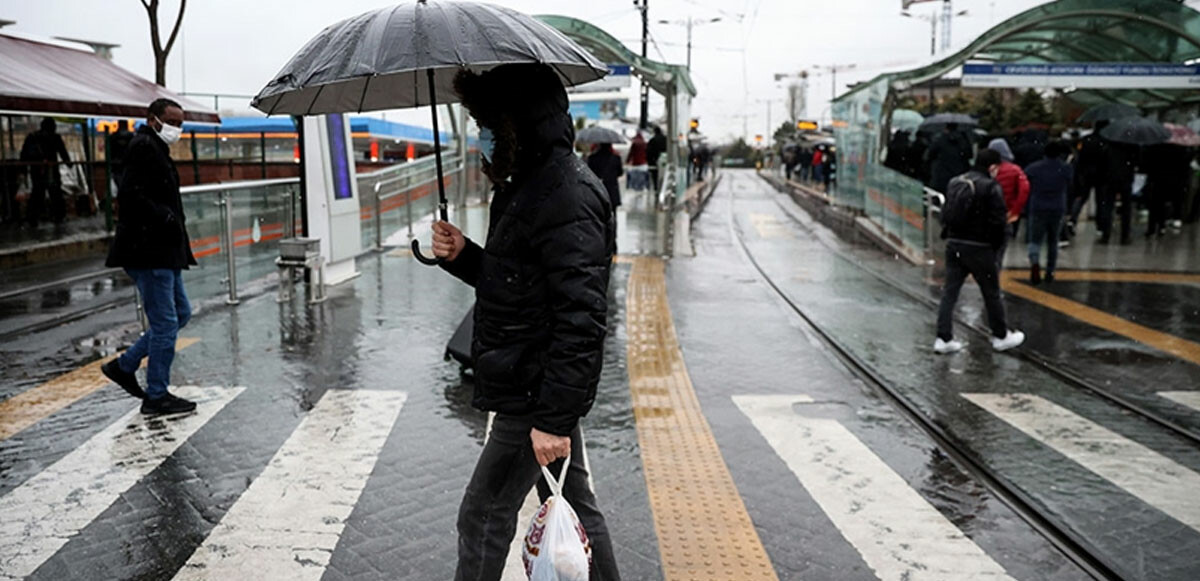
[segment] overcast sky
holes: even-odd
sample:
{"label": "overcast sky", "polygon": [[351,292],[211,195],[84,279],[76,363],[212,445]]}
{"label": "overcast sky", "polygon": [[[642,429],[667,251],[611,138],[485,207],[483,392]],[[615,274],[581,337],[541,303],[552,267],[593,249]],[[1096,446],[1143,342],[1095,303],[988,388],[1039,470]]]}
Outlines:
{"label": "overcast sky", "polygon": [[[681,64],[686,61],[685,26],[657,23],[661,20],[722,18],[717,22],[693,28],[692,74],[699,93],[693,104],[693,116],[701,117],[701,130],[721,140],[767,132],[768,105],[772,114],[771,124],[777,127],[784,117],[785,85],[774,82],[774,73],[788,73],[819,66],[856,64],[855,70],[837,74],[838,87],[874,76],[881,68],[915,64],[929,59],[930,23],[900,16],[900,0],[649,0],[652,42],[650,57]],[[330,23],[370,10],[396,3],[383,0],[192,0],[187,7],[183,36],[172,52],[168,68],[168,86],[175,91],[255,94],[303,44]],[[33,34],[90,39],[120,44],[114,59],[117,64],[152,80],[153,64],[146,14],[139,0],[0,0],[0,18],[18,22],[10,29]],[[591,21],[639,52],[640,17],[631,0],[495,0],[499,3],[531,14],[558,13]],[[954,10],[969,12],[953,21],[953,45],[956,49],[1004,19],[1041,3],[1045,0],[954,0]],[[807,114],[814,119],[826,116],[831,87],[829,74],[812,77]],[[160,21],[168,30],[180,0],[162,0]],[[941,9],[940,1],[913,6],[914,13],[929,14]],[[661,110],[661,100],[652,100],[652,115]],[[637,102],[630,102],[630,115],[637,116]],[[427,117],[406,115],[406,119],[419,122]]]}

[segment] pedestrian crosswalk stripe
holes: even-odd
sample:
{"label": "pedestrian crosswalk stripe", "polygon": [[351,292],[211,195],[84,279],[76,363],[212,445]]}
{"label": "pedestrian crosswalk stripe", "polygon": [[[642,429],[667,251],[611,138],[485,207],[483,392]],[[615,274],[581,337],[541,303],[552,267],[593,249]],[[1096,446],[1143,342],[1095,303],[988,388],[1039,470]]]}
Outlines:
{"label": "pedestrian crosswalk stripe", "polygon": [[[115,355],[95,361],[0,402],[0,440],[6,439],[50,415],[109,384],[109,380],[101,373],[100,366],[117,357]],[[181,337],[176,340],[176,350],[179,351],[199,342],[199,339]]]}
{"label": "pedestrian crosswalk stripe", "polygon": [[320,580],[346,523],[364,487],[405,400],[407,393],[396,391],[334,389],[327,392],[302,421],[259,476],[251,484],[177,574],[175,580],[228,579],[254,577],[266,579]]}
{"label": "pedestrian crosswalk stripe", "polygon": [[181,387],[170,389],[174,394],[197,402],[197,411],[188,415],[157,417],[145,417],[135,408],[80,446],[0,499],[0,574],[0,578],[22,578],[32,573],[81,530],[104,511],[123,493],[152,471],[235,397],[242,392],[243,388],[212,388]]}
{"label": "pedestrian crosswalk stripe", "polygon": [[1196,491],[1200,489],[1200,475],[1150,449],[1038,396],[1030,394],[1000,394],[966,393],[962,396],[1014,427],[1175,519],[1200,531],[1200,502],[1196,502]]}
{"label": "pedestrian crosswalk stripe", "polygon": [[1181,405],[1189,407],[1200,412],[1200,391],[1164,391],[1157,394],[1171,400]]}
{"label": "pedestrian crosswalk stripe", "polygon": [[854,435],[836,420],[804,418],[793,411],[793,404],[813,402],[807,395],[742,396],[733,396],[735,403],[766,439],[841,533],[855,548],[879,579],[940,580],[1011,580],[1003,568],[918,493]]}

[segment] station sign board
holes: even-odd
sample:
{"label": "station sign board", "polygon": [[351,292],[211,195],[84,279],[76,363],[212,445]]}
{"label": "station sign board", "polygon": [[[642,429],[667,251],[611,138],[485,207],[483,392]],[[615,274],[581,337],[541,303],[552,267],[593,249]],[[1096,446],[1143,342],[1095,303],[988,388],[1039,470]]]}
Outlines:
{"label": "station sign board", "polygon": [[604,78],[567,89],[569,92],[576,93],[615,91],[628,87],[632,84],[632,69],[630,65],[626,64],[608,64],[609,73]]}
{"label": "station sign board", "polygon": [[819,131],[820,127],[818,122],[809,120],[799,120],[796,124],[796,129],[802,131]]}
{"label": "station sign board", "polygon": [[1093,89],[1200,89],[1200,64],[1142,63],[970,63],[962,65],[962,87]]}

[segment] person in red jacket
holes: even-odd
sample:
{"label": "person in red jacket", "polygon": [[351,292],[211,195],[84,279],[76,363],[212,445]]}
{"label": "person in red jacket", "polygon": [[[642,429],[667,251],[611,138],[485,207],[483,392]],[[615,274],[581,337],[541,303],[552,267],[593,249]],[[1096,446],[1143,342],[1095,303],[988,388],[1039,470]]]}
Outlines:
{"label": "person in red jacket", "polygon": [[[1024,210],[1029,197],[1030,185],[1026,175],[1019,165],[1013,162],[1014,156],[1007,142],[1000,137],[989,142],[988,148],[998,152],[1003,160],[995,177],[1003,192],[1007,210],[1008,238],[1015,238],[1019,226],[1018,222]],[[997,262],[1002,270],[1004,256],[1008,240],[997,252]]]}

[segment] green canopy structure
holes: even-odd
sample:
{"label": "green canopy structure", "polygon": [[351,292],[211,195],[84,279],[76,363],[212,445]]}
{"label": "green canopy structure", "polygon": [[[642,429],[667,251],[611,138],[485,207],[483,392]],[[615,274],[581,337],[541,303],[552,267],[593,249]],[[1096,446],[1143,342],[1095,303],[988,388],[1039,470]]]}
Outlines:
{"label": "green canopy structure", "polygon": [[645,58],[630,50],[620,41],[605,31],[588,22],[569,17],[556,15],[540,15],[535,17],[557,30],[589,51],[598,59],[609,64],[628,64],[637,77],[646,81],[650,88],[664,97],[666,101],[667,125],[665,132],[673,146],[667,148],[668,175],[674,175],[675,192],[676,198],[681,200],[687,185],[687,171],[680,154],[681,148],[686,148],[685,135],[685,120],[689,119],[691,99],[697,95],[696,89],[685,66],[668,64]]}
{"label": "green canopy structure", "polygon": [[[888,138],[897,120],[892,115],[897,93],[939,78],[969,63],[1010,63],[1036,65],[1062,63],[1126,63],[1193,66],[1200,63],[1200,13],[1177,0],[1058,0],[1029,9],[993,27],[956,53],[915,69],[884,73],[836,98],[832,106],[837,140],[837,187],[831,196],[836,204],[857,210],[903,255],[919,260],[928,251],[935,228],[928,224],[927,191],[919,181],[883,166]],[[1173,88],[1129,87],[1127,81],[1122,88],[1081,88],[1069,92],[1068,98],[1085,107],[1116,102],[1151,112],[1186,112],[1200,106],[1199,88]]]}
{"label": "green canopy structure", "polygon": [[[1200,57],[1200,13],[1176,0],[1059,0],[1030,9],[999,24],[956,53],[926,66],[902,72],[885,73],[840,97],[844,98],[878,81],[886,80],[893,89],[902,90],[940,77],[969,61],[993,61],[1023,63],[1086,62],[1120,62],[1184,64]],[[1071,94],[1071,98],[1085,105],[1107,102],[1117,102],[1153,110],[1200,103],[1200,91],[1183,89],[1149,89],[1115,90],[1082,89]]]}

